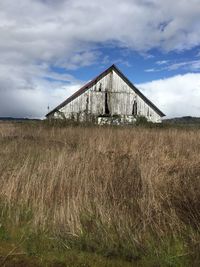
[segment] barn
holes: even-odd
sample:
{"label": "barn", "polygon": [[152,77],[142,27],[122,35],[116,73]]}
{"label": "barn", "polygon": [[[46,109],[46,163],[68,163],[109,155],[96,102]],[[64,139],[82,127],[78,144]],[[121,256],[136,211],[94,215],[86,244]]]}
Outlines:
{"label": "barn", "polygon": [[88,121],[100,124],[130,124],[134,123],[139,116],[146,117],[148,121],[155,123],[160,123],[162,118],[165,114],[160,110],[136,88],[120,70],[114,65],[112,65],[95,78],[86,84],[76,92],[59,105],[49,112],[46,116],[49,119],[69,119],[82,122],[84,121]]}

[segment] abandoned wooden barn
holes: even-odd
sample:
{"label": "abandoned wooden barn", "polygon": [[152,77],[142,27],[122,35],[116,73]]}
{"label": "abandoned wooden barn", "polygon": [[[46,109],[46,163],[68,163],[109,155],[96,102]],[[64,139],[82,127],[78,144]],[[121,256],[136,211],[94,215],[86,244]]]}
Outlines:
{"label": "abandoned wooden barn", "polygon": [[156,123],[161,122],[161,118],[165,115],[133,85],[115,65],[113,65],[107,69],[94,79],[85,85],[62,103],[55,108],[45,116],[49,119],[72,119],[78,121],[93,121],[99,124],[111,123],[118,124],[127,124],[134,123],[139,115],[147,118],[147,120]]}

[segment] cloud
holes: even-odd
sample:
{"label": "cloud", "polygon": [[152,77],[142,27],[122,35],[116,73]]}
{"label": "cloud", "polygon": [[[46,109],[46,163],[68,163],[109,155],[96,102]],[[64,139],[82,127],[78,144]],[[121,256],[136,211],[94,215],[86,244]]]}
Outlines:
{"label": "cloud", "polygon": [[[40,79],[32,81],[27,81],[24,87],[24,81],[17,80],[12,78],[8,81],[0,77],[0,85],[1,83],[0,92],[0,116],[3,116],[37,118],[44,118],[45,114],[48,112],[47,107],[49,106],[50,109],[52,109],[63,101],[77,90],[80,88],[81,84],[68,84],[55,80],[53,82],[48,80]],[[18,86],[15,86],[17,82]],[[9,91],[7,89],[9,85]]]}
{"label": "cloud", "polygon": [[154,72],[167,71],[182,70],[187,71],[198,72],[200,69],[200,60],[190,60],[186,61],[174,62],[171,60],[165,60],[161,61],[158,61],[154,64],[158,65],[158,67],[146,69],[145,72]]}
{"label": "cloud", "polygon": [[200,116],[200,105],[199,107],[200,99],[200,74],[194,73],[189,73],[184,75],[179,75],[169,78],[157,80],[150,82],[142,84],[137,85],[145,95],[155,103],[168,117],[190,116]]}
{"label": "cloud", "polygon": [[164,65],[168,63],[170,61],[168,60],[163,60],[159,61],[156,61],[156,64],[159,65]]}
{"label": "cloud", "polygon": [[63,0],[57,1],[21,0],[20,3],[10,0],[2,0],[0,4],[0,16],[1,26],[0,30],[1,40],[0,48],[6,52],[12,52],[21,53],[24,58],[28,57],[37,60],[43,60],[59,64],[64,61],[66,65],[71,56],[76,57],[76,53],[87,52],[100,43],[112,42],[119,46],[127,47],[141,52],[149,50],[156,47],[167,51],[176,49],[179,50],[189,49],[200,44],[200,31],[199,27],[200,19],[199,15],[200,11],[200,6],[197,0],[186,1],[184,0],[175,4],[172,0],[165,1],[145,0],[140,1],[136,0],[103,0],[100,2],[96,0],[91,1],[89,0]]}
{"label": "cloud", "polygon": [[191,61],[187,61],[176,63],[170,64],[164,69],[168,70],[172,70],[183,69],[193,71],[199,71],[200,69],[200,60],[189,60]]}
{"label": "cloud", "polygon": [[151,69],[146,69],[145,72],[154,72],[161,71],[155,68],[149,68]]}

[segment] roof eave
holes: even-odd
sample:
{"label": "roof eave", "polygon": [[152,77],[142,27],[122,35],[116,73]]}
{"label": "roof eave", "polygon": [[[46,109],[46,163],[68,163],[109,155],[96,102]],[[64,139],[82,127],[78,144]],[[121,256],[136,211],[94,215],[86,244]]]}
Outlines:
{"label": "roof eave", "polygon": [[113,64],[108,68],[92,80],[86,84],[60,104],[44,116],[47,117],[58,110],[64,106],[69,103],[77,97],[89,89],[92,85],[103,77],[109,72],[112,70],[115,70],[118,74],[125,82],[129,84],[129,85],[145,102],[149,105],[162,117],[166,116],[163,112],[156,107],[150,100],[141,93],[139,89],[137,89],[129,79],[117,68],[115,64]]}
{"label": "roof eave", "polygon": [[140,90],[136,87],[135,86],[119,69],[113,64],[112,66],[124,81],[128,83],[131,88],[148,104],[162,117],[167,116],[159,109],[146,97],[142,94]]}
{"label": "roof eave", "polygon": [[96,77],[87,83],[83,86],[77,91],[73,94],[60,104],[57,106],[55,108],[45,115],[45,117],[47,117],[54,112],[70,102],[78,96],[80,95],[90,88],[93,84],[99,80],[105,75],[112,70],[112,68],[117,67],[114,64],[108,68],[101,73]]}

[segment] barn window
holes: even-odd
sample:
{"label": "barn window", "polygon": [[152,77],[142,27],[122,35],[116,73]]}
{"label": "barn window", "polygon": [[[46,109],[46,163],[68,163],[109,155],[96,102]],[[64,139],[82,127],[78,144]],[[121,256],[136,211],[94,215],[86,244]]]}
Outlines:
{"label": "barn window", "polygon": [[109,115],[110,113],[108,105],[108,94],[109,93],[105,92],[105,114]]}
{"label": "barn window", "polygon": [[102,86],[100,82],[99,88],[99,92],[101,92],[101,86]]}
{"label": "barn window", "polygon": [[137,116],[137,102],[135,99],[133,105],[132,114],[133,116]]}

